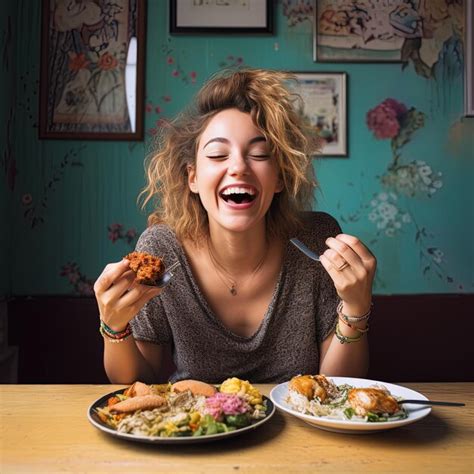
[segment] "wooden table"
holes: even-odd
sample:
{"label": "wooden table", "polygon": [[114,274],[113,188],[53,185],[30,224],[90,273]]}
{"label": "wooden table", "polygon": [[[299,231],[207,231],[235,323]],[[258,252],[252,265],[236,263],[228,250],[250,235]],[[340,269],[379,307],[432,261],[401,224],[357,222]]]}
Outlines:
{"label": "wooden table", "polygon": [[[421,392],[428,397],[434,399],[466,402],[466,407],[435,407],[430,415],[419,422],[396,429],[375,434],[357,435],[339,434],[320,430],[278,410],[271,421],[248,434],[211,443],[191,445],[149,445],[118,440],[101,432],[89,423],[86,415],[88,406],[99,397],[121,387],[108,385],[0,385],[0,472],[113,472],[221,473],[342,472],[411,472],[474,473],[474,383],[408,383],[403,385]],[[256,385],[267,396],[272,385]]]}

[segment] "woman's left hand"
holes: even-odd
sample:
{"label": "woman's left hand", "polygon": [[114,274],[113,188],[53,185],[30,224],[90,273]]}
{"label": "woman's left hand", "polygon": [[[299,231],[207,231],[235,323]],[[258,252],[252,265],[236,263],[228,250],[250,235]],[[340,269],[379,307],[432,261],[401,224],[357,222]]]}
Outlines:
{"label": "woman's left hand", "polygon": [[372,285],[375,274],[376,266],[376,258],[360,240],[353,236],[345,234],[340,234],[335,237],[330,237],[326,240],[326,244],[329,248],[321,255],[320,260],[333,281],[338,294],[344,303],[344,313],[350,315],[359,316],[364,314],[369,311],[371,303],[372,293]]}

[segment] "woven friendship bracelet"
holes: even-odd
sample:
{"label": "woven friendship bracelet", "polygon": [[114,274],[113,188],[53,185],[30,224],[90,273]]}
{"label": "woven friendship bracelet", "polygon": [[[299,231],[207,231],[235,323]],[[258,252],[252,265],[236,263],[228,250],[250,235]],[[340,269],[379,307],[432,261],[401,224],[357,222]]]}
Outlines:
{"label": "woven friendship bracelet", "polygon": [[341,319],[342,318],[345,321],[349,323],[355,323],[360,322],[366,320],[370,317],[373,304],[372,302],[367,313],[361,316],[353,316],[345,315],[342,311],[343,307],[343,303],[341,300],[337,307],[337,313]]}
{"label": "woven friendship bracelet", "polygon": [[335,330],[335,334],[340,343],[343,344],[347,343],[347,344],[358,341],[362,338],[363,334],[361,332],[358,336],[354,337],[345,336],[340,332],[339,323],[337,323]]}
{"label": "woven friendship bracelet", "polygon": [[339,318],[340,323],[341,322],[348,327],[363,334],[368,332],[369,330],[369,325],[367,324],[368,325],[364,328],[360,328],[349,323],[342,318]]}

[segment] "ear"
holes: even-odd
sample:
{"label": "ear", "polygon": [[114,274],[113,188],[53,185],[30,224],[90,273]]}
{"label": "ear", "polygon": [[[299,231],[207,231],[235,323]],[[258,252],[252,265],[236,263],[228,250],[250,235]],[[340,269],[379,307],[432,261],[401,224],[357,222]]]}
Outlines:
{"label": "ear", "polygon": [[188,185],[191,191],[192,192],[197,194],[198,193],[198,189],[196,180],[196,176],[195,167],[192,165],[187,165],[188,181]]}
{"label": "ear", "polygon": [[275,188],[275,193],[280,193],[284,188],[284,184],[282,179],[280,175],[279,177]]}

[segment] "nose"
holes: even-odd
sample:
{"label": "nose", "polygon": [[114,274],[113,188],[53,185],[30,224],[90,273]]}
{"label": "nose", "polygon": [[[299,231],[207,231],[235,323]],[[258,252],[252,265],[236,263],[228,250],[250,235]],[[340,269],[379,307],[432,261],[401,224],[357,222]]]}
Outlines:
{"label": "nose", "polygon": [[247,161],[244,155],[240,152],[235,152],[229,161],[228,174],[231,176],[240,176],[244,175],[248,173],[248,166]]}

